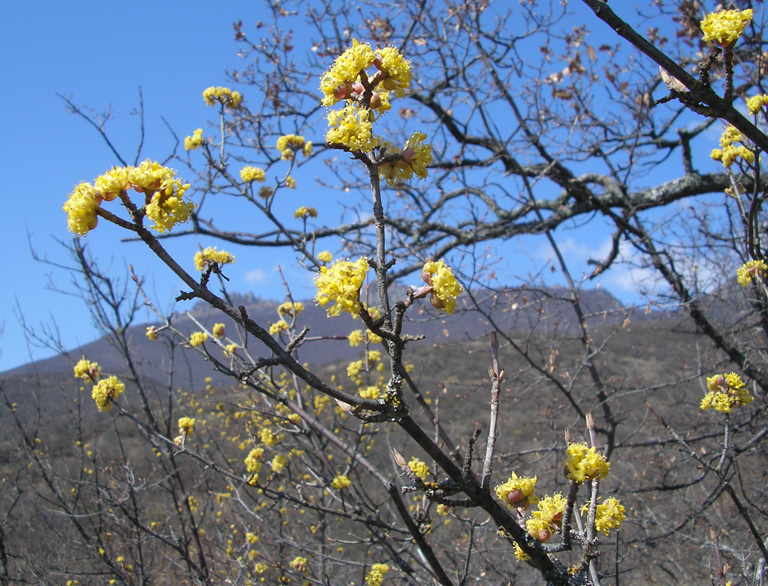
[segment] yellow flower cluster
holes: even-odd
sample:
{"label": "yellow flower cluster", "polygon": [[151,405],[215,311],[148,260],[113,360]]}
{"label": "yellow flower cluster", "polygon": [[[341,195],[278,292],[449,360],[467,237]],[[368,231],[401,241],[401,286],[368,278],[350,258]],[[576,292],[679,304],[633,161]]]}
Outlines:
{"label": "yellow flower cluster", "polygon": [[763,94],[759,94],[752,97],[747,100],[747,107],[751,114],[757,114],[764,105],[768,104],[768,95]]}
{"label": "yellow flower cluster", "polygon": [[754,163],[755,157],[754,152],[748,148],[743,143],[743,135],[734,126],[728,126],[722,133],[720,140],[721,149],[713,149],[710,155],[712,159],[721,161],[727,169],[739,158],[741,158],[750,164]]}
{"label": "yellow flower cluster", "polygon": [[381,390],[376,385],[372,385],[364,388],[359,389],[359,394],[361,398],[368,399],[378,399],[381,395]]}
{"label": "yellow flower cluster", "polygon": [[191,334],[189,338],[189,342],[190,346],[195,347],[200,346],[208,340],[208,334],[202,331],[198,331]]}
{"label": "yellow flower cluster", "polygon": [[115,400],[124,392],[125,386],[116,376],[111,376],[98,382],[93,388],[92,393],[92,397],[96,404],[99,411],[110,411],[112,402]]}
{"label": "yellow flower cluster", "polygon": [[296,571],[306,574],[308,571],[308,562],[306,558],[301,556],[297,556],[292,562],[291,560],[290,566]]}
{"label": "yellow flower cluster", "polygon": [[700,24],[702,32],[704,33],[703,40],[707,42],[714,43],[722,47],[727,47],[733,45],[738,39],[753,17],[753,9],[741,10],[722,10],[718,12],[709,14]]}
{"label": "yellow flower cluster", "polygon": [[151,227],[159,232],[166,232],[177,224],[186,222],[195,205],[183,199],[185,192],[191,187],[175,177],[175,171],[156,162],[146,160],[137,167],[115,167],[97,178],[93,184],[82,182],[76,186],[63,207],[68,217],[68,228],[75,233],[83,236],[96,227],[98,220],[97,211],[103,201],[111,201],[131,188],[140,193],[145,193],[148,201],[144,213],[155,223]]}
{"label": "yellow flower cluster", "polygon": [[567,460],[565,466],[565,473],[566,477],[580,484],[584,482],[607,477],[610,469],[610,464],[603,455],[599,453],[595,447],[588,447],[586,443],[570,443],[567,449]]}
{"label": "yellow flower cluster", "polygon": [[317,210],[312,207],[302,206],[296,210],[293,214],[295,218],[309,218],[307,217],[316,218],[317,216]]}
{"label": "yellow flower cluster", "polygon": [[426,179],[428,175],[427,165],[432,162],[432,154],[431,145],[422,143],[426,138],[426,134],[415,132],[408,140],[400,153],[400,158],[394,162],[390,163],[383,163],[379,169],[380,176],[384,178],[387,184],[394,185],[402,181],[410,180],[414,174],[422,179]]}
{"label": "yellow flower cluster", "polygon": [[194,263],[196,270],[203,271],[207,265],[217,264],[218,265],[233,263],[236,258],[225,250],[218,251],[217,247],[207,247],[202,251],[198,251],[194,257]]}
{"label": "yellow flower cluster", "polygon": [[359,107],[355,102],[341,109],[328,112],[328,121],[330,129],[326,135],[326,142],[332,145],[339,145],[355,152],[369,152],[380,143],[380,139],[373,134],[372,122],[369,110]]}
{"label": "yellow flower cluster", "polygon": [[282,315],[286,315],[296,318],[304,309],[304,305],[300,302],[294,302],[288,301],[278,306],[277,310],[278,314]]}
{"label": "yellow flower cluster", "polygon": [[270,325],[269,332],[270,335],[274,335],[282,331],[288,330],[290,326],[285,320],[282,319]]}
{"label": "yellow flower cluster", "polygon": [[262,168],[258,167],[248,166],[244,166],[240,171],[240,176],[242,181],[246,183],[259,182],[263,182],[266,180],[266,176],[265,172]]}
{"label": "yellow flower cluster", "polygon": [[203,130],[199,128],[194,131],[192,136],[186,136],[184,143],[184,147],[186,151],[197,150],[201,145],[202,147],[204,141],[203,136]]}
{"label": "yellow flower cluster", "polygon": [[429,472],[429,469],[426,463],[416,458],[414,456],[408,464],[409,469],[419,478],[423,481],[427,476]]}
{"label": "yellow flower cluster", "polygon": [[707,378],[707,385],[710,392],[703,398],[700,406],[702,410],[708,410],[713,408],[718,411],[726,413],[730,413],[734,407],[741,406],[751,403],[753,399],[741,378],[736,373],[732,373],[723,375],[717,375]]}
{"label": "yellow flower cluster", "polygon": [[79,378],[89,382],[96,382],[100,376],[101,368],[97,363],[89,361],[83,358],[74,366],[74,374],[75,378]]}
{"label": "yellow flower cluster", "polygon": [[325,250],[317,254],[317,259],[321,261],[322,262],[326,263],[330,262],[333,258],[333,256],[329,251]]}
{"label": "yellow flower cluster", "polygon": [[[602,503],[598,504],[596,511],[595,526],[597,530],[608,536],[610,529],[619,529],[625,518],[625,508],[615,497],[610,497]],[[585,513],[588,511],[590,505],[589,500],[582,508],[582,512]]]}
{"label": "yellow flower cluster", "polygon": [[296,152],[301,150],[306,157],[312,154],[312,143],[305,141],[303,136],[291,134],[281,136],[277,141],[276,147],[281,153],[281,158],[284,160],[293,160]]}
{"label": "yellow flower cluster", "polygon": [[553,534],[559,531],[566,504],[566,498],[560,493],[556,493],[552,496],[548,496],[542,499],[538,503],[537,510],[533,511],[532,515],[526,522],[526,528],[529,534],[543,542],[547,542]]}
{"label": "yellow flower cluster", "polygon": [[353,38],[353,46],[346,49],[335,61],[333,65],[321,78],[321,89],[325,95],[323,105],[330,106],[352,94],[352,85],[356,82],[357,78],[376,61],[376,56],[369,44],[361,44]]}
{"label": "yellow flower cluster", "polygon": [[225,324],[221,323],[215,323],[212,329],[212,333],[215,338],[220,339],[224,336],[225,332]]}
{"label": "yellow flower cluster", "polygon": [[319,304],[325,307],[329,302],[334,301],[334,305],[326,308],[329,316],[338,316],[342,310],[356,316],[363,308],[359,298],[359,293],[369,270],[367,259],[361,258],[354,262],[346,261],[337,261],[329,267],[323,266],[314,281],[318,290],[315,299]]}
{"label": "yellow flower cluster", "polygon": [[454,312],[457,297],[462,293],[463,289],[454,276],[452,269],[445,264],[444,259],[437,262],[428,262],[424,265],[421,276],[422,280],[433,288],[430,297],[431,304],[436,308],[451,314]]}
{"label": "yellow flower cluster", "polygon": [[242,101],[242,95],[238,92],[225,87],[219,87],[210,87],[203,91],[203,98],[206,104],[207,105],[212,106],[217,101],[229,108],[235,109],[239,107]]}
{"label": "yellow flower cluster", "polygon": [[258,474],[262,465],[261,461],[264,455],[264,449],[259,447],[251,450],[244,461],[249,477],[248,483],[253,486],[258,482]]}
{"label": "yellow flower cluster", "polygon": [[747,287],[756,278],[765,279],[766,275],[768,272],[768,264],[763,260],[752,260],[743,264],[737,271],[737,282],[743,287]]}
{"label": "yellow flower cluster", "polygon": [[185,417],[181,417],[178,422],[179,428],[179,433],[186,435],[191,435],[193,431],[195,423],[195,418]]}
{"label": "yellow flower cluster", "polygon": [[389,571],[389,566],[386,564],[377,564],[372,565],[371,571],[367,575],[365,579],[368,586],[381,586],[383,579],[384,575]]}
{"label": "yellow flower cluster", "polygon": [[155,341],[158,337],[158,331],[156,327],[154,326],[148,326],[145,333],[146,337],[151,341]]}
{"label": "yellow flower cluster", "polygon": [[509,505],[518,508],[527,509],[531,504],[535,504],[538,500],[534,493],[537,477],[518,477],[516,473],[512,472],[510,479],[504,483],[495,487],[495,491],[498,498]]}
{"label": "yellow flower cluster", "polygon": [[282,454],[278,454],[274,456],[271,464],[272,472],[276,474],[282,471],[285,467],[287,463],[287,459]]}
{"label": "yellow flower cluster", "polygon": [[351,480],[347,476],[341,475],[337,475],[332,482],[330,486],[336,490],[341,490],[351,485]]}

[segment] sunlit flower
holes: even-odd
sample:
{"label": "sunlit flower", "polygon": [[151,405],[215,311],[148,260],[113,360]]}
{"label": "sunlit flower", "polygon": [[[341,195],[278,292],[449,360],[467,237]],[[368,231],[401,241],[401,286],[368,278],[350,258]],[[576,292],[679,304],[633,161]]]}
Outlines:
{"label": "sunlit flower", "polygon": [[305,557],[298,556],[291,561],[290,565],[294,570],[303,573],[301,574],[306,574],[308,571],[308,563]]}
{"label": "sunlit flower", "polygon": [[548,541],[552,535],[559,531],[566,504],[566,499],[561,493],[556,493],[552,496],[548,496],[542,499],[538,502],[537,509],[532,512],[532,516],[526,521],[526,528],[529,534],[543,542]]}
{"label": "sunlit flower", "polygon": [[111,410],[111,404],[124,392],[125,386],[116,376],[111,376],[98,382],[93,388],[92,393],[92,397],[96,404],[99,411],[107,411]]}
{"label": "sunlit flower", "polygon": [[[379,168],[379,173],[389,185],[394,185],[402,181],[410,180],[415,175],[423,180],[428,177],[427,165],[432,162],[431,145],[422,143],[426,138],[426,134],[415,132],[406,143],[400,153],[400,158],[393,162],[382,163]],[[389,153],[391,147],[386,150]]]}
{"label": "sunlit flower", "polygon": [[384,89],[394,91],[396,97],[403,97],[405,89],[409,87],[411,79],[411,69],[410,62],[404,59],[396,47],[387,47],[377,51],[377,58],[374,64],[385,76],[382,85]]}
{"label": "sunlit flower", "polygon": [[747,106],[751,114],[757,114],[764,105],[768,104],[768,95],[763,94],[759,94],[752,97],[747,100]]}
{"label": "sunlit flower", "polygon": [[293,160],[295,151],[296,152],[303,149],[305,145],[305,139],[301,136],[293,134],[288,134],[280,137],[277,141],[276,146],[277,150],[281,152],[281,158],[285,160]]}
{"label": "sunlit flower", "polygon": [[373,134],[371,115],[369,110],[358,106],[357,103],[351,103],[342,109],[330,111],[328,115],[328,124],[330,128],[326,135],[326,142],[331,145],[338,145],[354,152],[369,152],[380,143],[380,139]]}
{"label": "sunlit flower", "polygon": [[369,270],[369,266],[366,258],[361,258],[353,263],[349,261],[337,261],[329,267],[323,266],[314,281],[318,290],[315,299],[319,304],[325,307],[330,301],[336,302],[326,309],[329,316],[337,316],[342,310],[355,316],[361,311],[363,307],[359,299],[359,293]]}
{"label": "sunlit flower", "polygon": [[317,259],[321,261],[322,262],[326,263],[330,262],[333,258],[333,256],[329,251],[325,250],[317,254]]}
{"label": "sunlit flower", "polygon": [[203,136],[203,131],[200,127],[193,132],[193,135],[186,137],[184,143],[184,147],[186,151],[196,150],[203,145],[204,141]]}
{"label": "sunlit flower", "polygon": [[335,61],[333,65],[321,78],[321,88],[324,94],[323,105],[330,106],[350,95],[352,91],[352,86],[362,72],[376,62],[376,57],[370,45],[358,43],[357,39],[353,39],[353,46],[346,49]]}
{"label": "sunlit flower", "polygon": [[215,338],[219,339],[223,337],[225,333],[225,324],[221,323],[215,323],[212,329],[212,333]]}
{"label": "sunlit flower", "polygon": [[700,406],[702,410],[708,410],[713,408],[718,411],[726,413],[730,413],[735,406],[742,406],[751,403],[753,399],[741,378],[734,371],[733,373],[722,375],[717,375],[707,378],[707,385],[710,392],[703,398]]}
{"label": "sunlit flower", "polygon": [[175,171],[156,162],[146,160],[137,167],[131,167],[128,174],[130,182],[136,191],[142,193],[152,193],[151,201],[146,207],[146,215],[155,223],[150,227],[160,232],[169,231],[174,225],[186,222],[194,209],[194,204],[183,199],[185,192],[189,189],[190,185],[175,177]]}
{"label": "sunlit flower", "polygon": [[[625,508],[615,497],[610,497],[602,503],[598,504],[596,511],[595,526],[597,530],[608,536],[610,529],[619,529],[625,518]],[[588,501],[582,508],[582,513],[586,515],[590,506],[590,501]]]}
{"label": "sunlit flower", "polygon": [[276,474],[282,471],[285,467],[287,463],[287,459],[282,454],[278,454],[274,456],[271,464],[272,472]]}
{"label": "sunlit flower", "polygon": [[341,490],[351,485],[351,480],[347,476],[341,475],[337,475],[331,483],[331,487],[337,490]]}
{"label": "sunlit flower", "polygon": [[517,543],[514,543],[514,553],[517,559],[521,561],[526,561],[530,559],[530,556],[527,554],[525,552]]}
{"label": "sunlit flower", "polygon": [[190,346],[195,347],[201,345],[208,340],[208,334],[204,332],[199,331],[191,334],[189,338],[189,342]]}
{"label": "sunlit flower", "polygon": [[278,314],[282,315],[286,315],[296,318],[304,309],[304,305],[300,302],[296,302],[288,301],[278,306],[277,310]]}
{"label": "sunlit flower", "polygon": [[292,189],[296,189],[297,184],[295,179],[290,175],[286,175],[285,182],[286,186]]}
{"label": "sunlit flower", "polygon": [[79,378],[89,382],[96,382],[100,376],[101,368],[98,363],[89,361],[83,358],[74,366],[74,374],[75,378]]}
{"label": "sunlit flower", "polygon": [[270,335],[274,335],[282,331],[288,330],[290,326],[286,321],[282,319],[270,325],[269,331]]}
{"label": "sunlit flower", "polygon": [[158,331],[156,327],[154,326],[149,326],[146,328],[146,332],[145,334],[147,338],[151,341],[153,341],[157,340],[158,336]]}
{"label": "sunlit flower", "polygon": [[236,258],[225,250],[218,251],[217,247],[207,247],[202,251],[198,251],[194,257],[194,263],[196,270],[203,271],[207,265],[219,265],[233,263]]}
{"label": "sunlit flower", "polygon": [[69,194],[68,199],[62,209],[67,213],[68,225],[68,229],[72,232],[79,235],[85,235],[91,230],[95,228],[98,222],[98,217],[96,211],[100,205],[101,199],[97,197],[95,190],[91,184],[86,182],[82,182],[74,188],[73,192]]}
{"label": "sunlit flower", "polygon": [[108,202],[113,200],[121,193],[126,191],[131,188],[130,171],[131,167],[113,167],[111,170],[97,177],[94,182],[94,186],[97,196]]}
{"label": "sunlit flower", "polygon": [[722,10],[718,12],[709,14],[701,23],[701,29],[704,33],[703,40],[707,42],[711,42],[723,47],[727,47],[734,44],[740,36],[753,17],[753,9],[741,10]]}
{"label": "sunlit flower", "polygon": [[359,330],[353,330],[348,336],[349,343],[351,347],[356,347],[365,341],[365,334],[362,330],[358,329]]}
{"label": "sunlit flower", "polygon": [[263,182],[266,180],[266,176],[265,172],[262,168],[258,167],[248,166],[244,166],[240,171],[240,176],[242,181],[246,183],[257,182]]}
{"label": "sunlit flower", "polygon": [[367,575],[365,579],[368,586],[381,586],[383,579],[384,575],[389,571],[389,566],[386,564],[382,564],[378,563],[373,565],[370,571]]}
{"label": "sunlit flower", "polygon": [[516,473],[512,472],[510,479],[504,483],[495,487],[495,491],[498,498],[507,504],[516,508],[527,509],[531,504],[535,504],[538,500],[534,494],[537,477],[518,477]]}
{"label": "sunlit flower", "polygon": [[195,422],[195,418],[185,417],[181,417],[178,422],[179,429],[179,433],[187,436],[192,434],[194,428]]}
{"label": "sunlit flower", "polygon": [[585,443],[570,443],[567,449],[567,460],[565,466],[565,476],[570,479],[580,484],[584,482],[607,477],[610,469],[610,464],[603,455],[599,453],[595,447],[590,447]]}
{"label": "sunlit flower", "polygon": [[765,279],[766,275],[768,272],[768,265],[765,260],[751,260],[743,264],[737,271],[737,282],[743,287],[747,287],[756,278]]}
{"label": "sunlit flower", "polygon": [[306,206],[302,206],[296,210],[293,214],[295,218],[306,218],[310,217],[315,218],[317,217],[317,212],[315,208]]}
{"label": "sunlit flower", "polygon": [[463,289],[454,276],[452,269],[445,264],[444,259],[437,262],[429,262],[425,263],[421,275],[421,279],[426,283],[432,287],[430,298],[431,304],[436,308],[446,312],[452,315],[455,308],[456,298],[462,293]]}
{"label": "sunlit flower", "polygon": [[412,473],[423,481],[427,476],[429,472],[429,469],[426,463],[417,458],[413,457],[408,464],[408,466]]}
{"label": "sunlit flower", "polygon": [[381,395],[381,390],[376,385],[372,385],[364,388],[360,388],[358,392],[361,398],[373,400],[378,399]]}
{"label": "sunlit flower", "polygon": [[210,87],[203,91],[203,96],[204,100],[207,105],[212,105],[217,101],[229,108],[238,108],[242,101],[241,94],[228,88],[218,86],[220,87]]}

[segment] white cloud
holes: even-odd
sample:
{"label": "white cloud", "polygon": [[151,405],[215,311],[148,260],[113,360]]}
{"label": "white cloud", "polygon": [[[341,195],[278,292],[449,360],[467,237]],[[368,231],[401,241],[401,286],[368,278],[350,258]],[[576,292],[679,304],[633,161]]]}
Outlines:
{"label": "white cloud", "polygon": [[253,284],[259,284],[265,282],[269,278],[269,274],[259,268],[255,268],[245,273],[244,279],[246,283]]}

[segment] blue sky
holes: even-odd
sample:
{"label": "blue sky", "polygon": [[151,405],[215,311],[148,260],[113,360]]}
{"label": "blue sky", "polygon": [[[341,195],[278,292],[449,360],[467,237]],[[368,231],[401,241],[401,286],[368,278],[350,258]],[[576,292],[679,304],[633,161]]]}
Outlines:
{"label": "blue sky", "polygon": [[[202,90],[211,85],[228,85],[225,70],[243,68],[231,24],[242,19],[245,31],[252,34],[262,3],[250,1],[202,2],[66,2],[48,1],[5,3],[0,4],[0,74],[6,88],[2,95],[0,158],[4,165],[0,239],[9,253],[5,262],[6,285],[0,288],[0,372],[53,353],[27,344],[19,317],[38,332],[57,329],[67,349],[98,338],[84,304],[78,298],[51,291],[55,288],[72,291],[70,273],[32,260],[30,248],[55,263],[68,264],[67,254],[57,241],[71,241],[62,207],[68,194],[79,181],[89,181],[117,162],[97,133],[79,118],[68,113],[59,94],[68,94],[77,105],[101,112],[111,110],[113,117],[107,128],[119,152],[132,161],[139,136],[137,109],[139,87],[143,92],[146,135],[142,158],[163,159],[174,145],[163,118],[182,138],[211,119],[214,112],[201,99]],[[104,222],[86,238],[89,247],[102,263],[122,272],[129,262],[148,277],[148,290],[165,310],[179,288],[167,269],[139,243],[123,243],[121,230]],[[290,252],[233,249],[239,260],[229,273],[232,290],[280,300],[285,295],[275,276],[278,264],[283,266],[298,298],[312,297],[309,276],[295,268]],[[563,235],[563,251],[580,264],[606,248],[607,235],[574,238]],[[602,286],[631,300],[635,274],[626,271],[607,274]],[[519,252],[531,266],[540,266],[552,255],[543,239],[526,241]],[[173,252],[191,257],[198,245],[217,244],[187,239],[169,245]],[[518,273],[521,256],[509,262]],[[596,21],[590,25],[598,31],[603,25]]]}

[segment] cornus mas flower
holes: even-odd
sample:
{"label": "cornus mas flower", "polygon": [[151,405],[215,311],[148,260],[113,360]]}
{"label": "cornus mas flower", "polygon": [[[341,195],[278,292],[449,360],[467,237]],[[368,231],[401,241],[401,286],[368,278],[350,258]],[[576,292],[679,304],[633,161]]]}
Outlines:
{"label": "cornus mas flower", "polygon": [[757,114],[764,105],[768,104],[768,95],[760,94],[747,99],[747,106],[751,114]]}
{"label": "cornus mas flower", "polygon": [[286,321],[282,319],[270,325],[269,332],[270,335],[274,335],[282,331],[288,330],[290,326]]}
{"label": "cornus mas flower", "polygon": [[415,475],[423,481],[428,476],[429,470],[427,464],[417,458],[413,457],[408,464],[408,466],[411,471]]}
{"label": "cornus mas flower", "polygon": [[343,99],[352,91],[351,87],[361,73],[375,63],[376,57],[369,44],[361,44],[353,38],[353,46],[346,49],[336,60],[331,68],[321,77],[321,89],[325,95],[323,105],[330,106]]}
{"label": "cornus mas flower", "polygon": [[75,366],[73,370],[75,378],[80,378],[86,381],[93,382],[97,381],[101,372],[101,368],[97,363],[89,361],[84,358],[83,357]]}
{"label": "cornus mas flower", "polygon": [[207,105],[212,106],[217,101],[224,105],[226,107],[233,109],[239,107],[242,101],[242,95],[238,92],[225,87],[218,86],[220,87],[210,87],[203,91],[203,98],[206,104]]}
{"label": "cornus mas flower", "polygon": [[329,316],[338,316],[342,310],[356,316],[363,308],[359,298],[359,293],[369,270],[367,259],[361,258],[354,262],[346,261],[337,261],[329,267],[323,266],[314,281],[318,291],[315,298],[316,302],[325,307],[331,301],[336,302],[326,309]]}
{"label": "cornus mas flower", "polygon": [[[294,153],[304,149],[306,142],[303,136],[291,134],[281,136],[277,141],[276,147],[281,153],[281,158],[285,160],[292,160],[294,157]],[[310,144],[310,154],[311,152],[311,142]]]}
{"label": "cornus mas flower", "polygon": [[351,485],[351,480],[347,476],[341,475],[337,475],[331,483],[331,487],[337,490],[341,490]]}
{"label": "cornus mas flower", "polygon": [[709,14],[701,23],[701,29],[704,34],[703,40],[707,42],[714,43],[722,47],[727,47],[733,45],[741,35],[743,31],[752,19],[753,15],[753,10],[749,9],[744,11],[734,10],[722,10],[718,12]]}
{"label": "cornus mas flower", "polygon": [[552,496],[548,496],[542,499],[538,503],[537,510],[533,511],[532,516],[526,522],[526,528],[529,534],[543,542],[548,541],[552,535],[559,531],[566,504],[566,499],[561,493],[556,493]]}
{"label": "cornus mas flower", "polygon": [[196,270],[203,271],[207,265],[214,264],[219,265],[233,263],[236,258],[225,250],[220,251],[215,247],[207,247],[202,252],[198,251],[194,257],[194,263]]}
{"label": "cornus mas flower", "polygon": [[193,431],[195,423],[195,418],[185,417],[181,417],[178,422],[179,428],[179,433],[186,435],[190,435]]}
{"label": "cornus mas flower", "polygon": [[409,180],[415,175],[422,179],[426,179],[428,175],[427,165],[432,162],[431,145],[423,144],[427,134],[415,132],[400,152],[400,158],[393,162],[382,163],[379,168],[380,175],[390,185],[394,185],[402,181]]}
{"label": "cornus mas flower", "polygon": [[737,271],[737,282],[743,287],[748,287],[751,282],[756,278],[764,279],[768,271],[768,264],[763,260],[751,260],[742,265]]}
{"label": "cornus mas flower", "polygon": [[92,392],[92,397],[96,404],[99,411],[110,411],[112,402],[118,398],[124,391],[125,385],[115,376],[111,376],[98,382],[98,384],[94,385]]}
{"label": "cornus mas flower", "polygon": [[[618,529],[625,518],[625,508],[616,498],[610,497],[602,503],[598,504],[596,511],[595,526],[597,530],[608,536],[610,529]],[[590,504],[589,501],[581,508],[583,513],[588,512]]]}
{"label": "cornus mas flower", "polygon": [[206,342],[208,338],[208,334],[204,332],[195,332],[191,334],[189,338],[189,342],[190,346],[194,347],[199,346]]}
{"label": "cornus mas flower", "polygon": [[389,566],[386,564],[374,564],[365,579],[368,586],[381,586],[383,579],[384,575],[389,571]]}
{"label": "cornus mas flower", "polygon": [[264,182],[266,179],[266,175],[264,170],[258,167],[248,166],[244,166],[240,171],[240,176],[243,182],[247,183],[256,182]]}
{"label": "cornus mas flower", "polygon": [[98,195],[103,200],[108,202],[114,200],[120,193],[128,190],[131,186],[131,171],[132,167],[113,167],[111,170],[103,174],[96,179],[94,183],[94,188]]}
{"label": "cornus mas flower", "polygon": [[610,464],[603,455],[599,453],[595,447],[588,447],[586,443],[570,443],[567,449],[567,460],[565,466],[565,477],[580,484],[589,480],[604,478],[609,474]]}
{"label": "cornus mas flower", "polygon": [[317,216],[317,212],[315,208],[306,206],[302,206],[296,210],[293,214],[295,218],[305,218],[309,217],[316,218]]}
{"label": "cornus mas flower", "polygon": [[215,323],[212,329],[213,336],[218,339],[222,338],[224,336],[225,332],[225,324],[221,323]]}
{"label": "cornus mas flower", "polygon": [[333,258],[333,256],[329,251],[325,250],[317,254],[317,259],[321,261],[322,262],[326,263],[330,262]]}
{"label": "cornus mas flower", "polygon": [[154,326],[148,326],[145,333],[146,337],[151,341],[153,341],[157,340],[158,336],[158,331],[156,327]]}
{"label": "cornus mas flower", "polygon": [[720,139],[720,144],[723,149],[713,149],[710,155],[712,159],[721,161],[726,168],[729,168],[739,157],[751,164],[754,163],[755,157],[754,152],[748,148],[743,143],[743,135],[734,126],[728,126],[723,132]]}
{"label": "cornus mas flower", "polygon": [[431,304],[436,308],[446,312],[452,315],[455,308],[456,298],[462,293],[463,289],[454,276],[452,269],[445,264],[444,259],[437,262],[429,262],[425,263],[421,275],[421,279],[426,283],[432,287],[430,298]]}
{"label": "cornus mas flower", "polygon": [[292,317],[297,317],[304,309],[304,305],[300,302],[294,302],[288,301],[278,306],[277,310],[278,314],[283,315],[288,315]]}
{"label": "cornus mas flower", "polygon": [[96,211],[101,203],[101,198],[97,197],[96,193],[92,185],[86,182],[80,182],[69,195],[67,202],[64,204],[63,209],[67,214],[68,224],[68,229],[72,232],[79,235],[85,235],[91,230],[95,228],[98,222],[98,217]]}
{"label": "cornus mas flower", "polygon": [[380,143],[380,139],[373,135],[372,122],[369,110],[359,107],[355,102],[340,110],[328,112],[328,124],[330,128],[326,135],[326,142],[332,145],[339,145],[355,152],[369,152]]}
{"label": "cornus mas flower", "polygon": [[203,145],[203,130],[199,128],[193,132],[192,136],[186,136],[184,143],[184,147],[186,151],[196,150]]}
{"label": "cornus mas flower", "polygon": [[703,398],[700,406],[702,410],[708,410],[713,408],[718,411],[725,413],[730,413],[734,407],[741,406],[751,403],[753,399],[739,375],[735,373],[721,375],[717,375],[707,378],[707,385],[710,392]]}
{"label": "cornus mas flower", "polygon": [[308,563],[305,557],[298,556],[291,561],[290,566],[295,570],[304,574],[306,574],[308,570]]}
{"label": "cornus mas flower", "polygon": [[510,479],[505,483],[495,487],[495,491],[498,498],[511,506],[518,508],[527,509],[531,504],[535,504],[538,500],[534,493],[537,477],[518,477],[515,472],[512,472]]}

